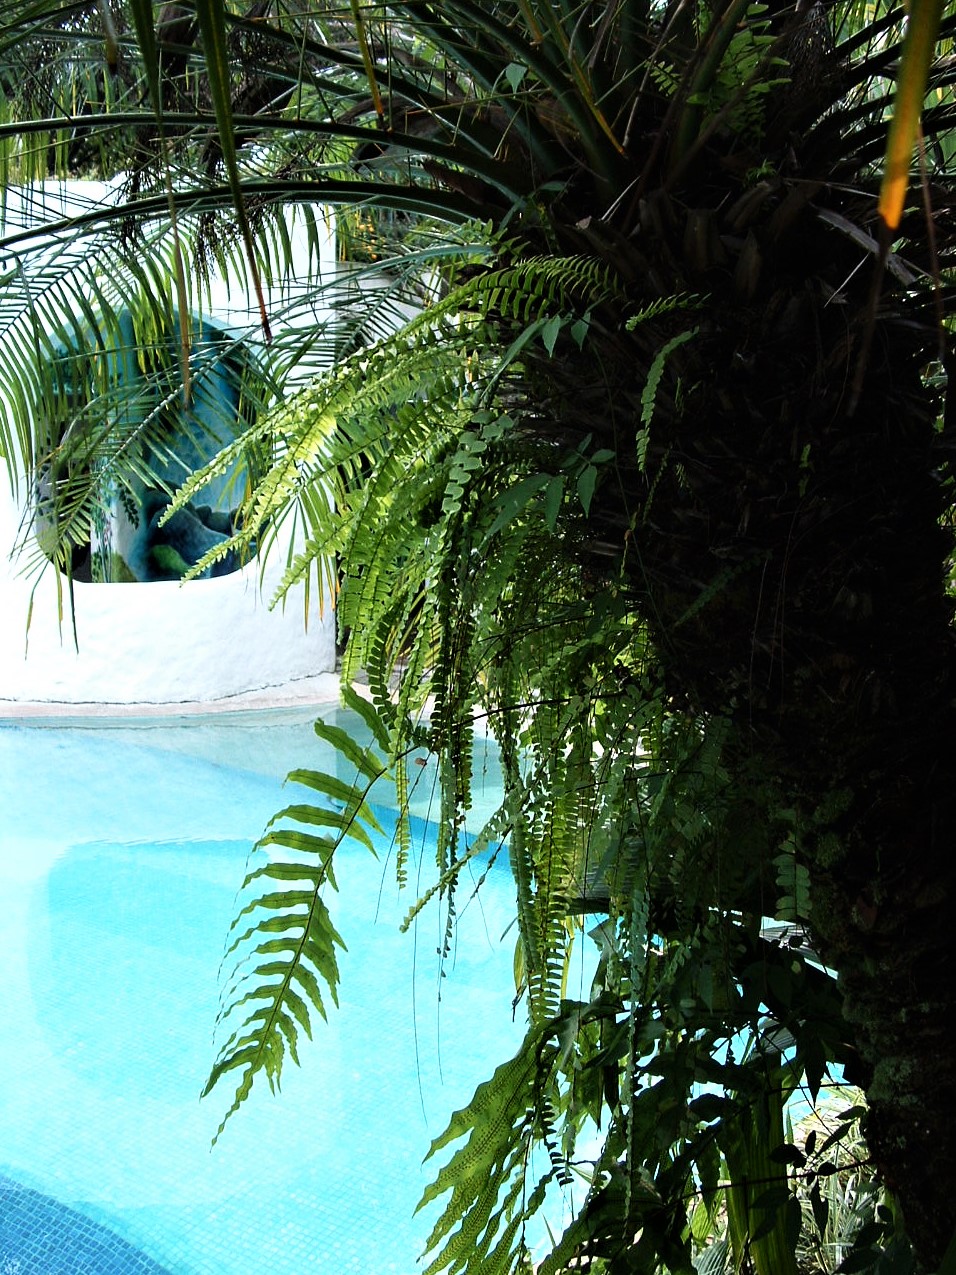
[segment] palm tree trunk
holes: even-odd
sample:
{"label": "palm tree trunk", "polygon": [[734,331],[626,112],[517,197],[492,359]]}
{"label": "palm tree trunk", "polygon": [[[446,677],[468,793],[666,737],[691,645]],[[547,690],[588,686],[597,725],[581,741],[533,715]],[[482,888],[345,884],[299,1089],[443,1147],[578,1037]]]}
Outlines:
{"label": "palm tree trunk", "polygon": [[950,764],[930,769],[922,783],[893,786],[891,776],[847,837],[841,862],[816,864],[813,876],[813,922],[824,956],[840,973],[846,1015],[861,1059],[870,1111],[866,1132],[871,1152],[884,1182],[901,1202],[906,1227],[925,1270],[937,1270],[956,1225],[956,1055],[951,1043],[954,997],[951,966],[954,922],[952,910],[955,775]]}
{"label": "palm tree trunk", "polygon": [[[655,495],[654,522],[642,539],[640,588],[650,588],[662,650],[674,683],[699,712],[734,712],[744,753],[760,755],[809,823],[805,862],[811,876],[811,924],[820,956],[838,973],[869,1104],[868,1142],[884,1182],[898,1197],[922,1269],[935,1270],[956,1228],[956,1053],[947,1042],[956,1014],[956,984],[951,976],[956,876],[956,651],[947,578],[953,541],[945,530],[935,401],[922,383],[919,349],[887,333],[855,412],[848,415],[844,389],[853,346],[834,329],[817,343],[832,371],[776,348],[764,368],[751,360],[745,375],[721,377],[720,399],[706,388],[659,448],[682,457],[681,479]],[[684,378],[706,386],[705,367],[733,368],[747,337],[726,328]],[[688,620],[695,600],[708,601]]]}

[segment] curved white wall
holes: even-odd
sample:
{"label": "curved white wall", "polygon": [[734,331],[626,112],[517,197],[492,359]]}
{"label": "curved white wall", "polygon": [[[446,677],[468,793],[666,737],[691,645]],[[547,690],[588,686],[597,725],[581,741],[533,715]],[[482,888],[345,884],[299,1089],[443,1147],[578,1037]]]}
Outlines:
{"label": "curved white wall", "polygon": [[[27,633],[34,579],[26,579],[10,556],[23,514],[10,494],[0,489],[0,713],[6,703],[157,705],[209,702],[288,684],[335,669],[334,619],[328,606],[323,615],[315,602],[305,617],[301,591],[287,599],[284,608],[268,609],[287,555],[276,547],[260,581],[261,564],[254,563],[230,575],[203,581],[124,584],[74,584],[76,644],[74,640],[65,578],[60,580],[66,612],[61,625],[58,616],[56,572],[48,567],[36,589]],[[214,286],[210,316],[229,322],[248,314],[249,298],[221,281]],[[336,269],[332,234],[323,250],[322,269],[334,273]],[[60,187],[56,193],[60,208],[71,192]]]}
{"label": "curved white wall", "polygon": [[[60,580],[66,612],[62,625],[58,622],[56,572],[48,567],[36,588],[28,631],[32,582],[24,578],[5,554],[0,569],[0,701],[76,704],[171,705],[192,701],[209,702],[274,687],[335,669],[334,619],[328,607],[323,616],[314,602],[306,625],[301,592],[288,598],[284,608],[268,609],[285,557],[275,549],[260,587],[260,564],[254,563],[230,575],[202,581],[119,584],[74,584],[76,644],[74,640],[65,578]],[[11,501],[0,513],[0,544],[12,545],[18,520]]]}

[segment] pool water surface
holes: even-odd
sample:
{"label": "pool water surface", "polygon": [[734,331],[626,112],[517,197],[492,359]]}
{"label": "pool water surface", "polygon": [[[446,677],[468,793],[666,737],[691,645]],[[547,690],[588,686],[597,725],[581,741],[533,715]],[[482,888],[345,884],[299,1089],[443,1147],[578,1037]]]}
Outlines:
{"label": "pool water surface", "polygon": [[[413,1210],[438,1164],[421,1165],[430,1140],[519,1041],[522,1027],[511,1017],[513,934],[504,935],[513,914],[513,885],[507,868],[495,868],[472,904],[459,895],[459,937],[443,978],[436,954],[443,918],[431,908],[407,935],[398,926],[415,896],[415,883],[398,893],[387,839],[375,859],[367,850],[345,845],[336,861],[341,894],[326,899],[349,951],[341,957],[340,1005],[301,1047],[302,1068],[287,1064],[278,1098],[260,1080],[213,1150],[211,1140],[231,1099],[231,1089],[198,1099],[212,1061],[224,942],[251,846],[274,811],[305,794],[280,785],[291,766],[333,769],[335,760],[311,730],[312,715],[292,714],[109,725],[0,724],[0,962],[4,979],[0,1040],[0,1273],[128,1275],[412,1275],[436,1212]],[[417,851],[426,883],[434,866],[427,825],[420,824]]]}

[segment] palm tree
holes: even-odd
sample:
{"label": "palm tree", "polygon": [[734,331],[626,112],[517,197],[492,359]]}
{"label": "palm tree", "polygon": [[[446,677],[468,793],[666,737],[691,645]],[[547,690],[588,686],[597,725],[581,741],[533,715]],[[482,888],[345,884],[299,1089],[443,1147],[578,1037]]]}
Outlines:
{"label": "palm tree", "polygon": [[[944,18],[924,111],[920,178],[890,246],[878,214],[879,168],[904,19],[901,8],[863,14],[846,4],[571,4],[410,0],[370,7],[165,5],[153,25],[148,6],[21,4],[0,33],[13,160],[129,168],[127,216],[195,218],[199,243],[217,244],[213,212],[235,205],[250,261],[270,210],[301,201],[357,210],[378,236],[379,266],[432,307],[277,413],[271,437],[278,457],[248,514],[249,535],[293,507],[312,527],[310,549],[289,573],[289,584],[334,550],[344,555],[343,619],[352,631],[347,667],[369,667],[380,748],[406,784],[405,750],[420,742],[438,751],[446,777],[442,888],[453,881],[471,757],[465,725],[475,704],[489,714],[504,752],[507,798],[486,839],[511,838],[531,1020],[528,1048],[477,1101],[454,1135],[487,1127],[492,1099],[515,1148],[540,1135],[560,1162],[554,1129],[605,1107],[611,1124],[588,1199],[555,1262],[585,1252],[618,1269],[688,1268],[687,1183],[713,1196],[719,1157],[734,1159],[739,1116],[713,1126],[701,1107],[648,1150],[662,1102],[709,1078],[755,1103],[744,1070],[715,1072],[707,1048],[770,1011],[794,1036],[800,1069],[818,1080],[825,1061],[839,1060],[868,1096],[867,1139],[879,1174],[899,1200],[922,1270],[937,1267],[955,1229],[956,1075],[946,1041],[953,801],[953,628],[947,577],[952,545],[948,305],[953,267],[953,16]],[[436,1185],[452,1192],[447,1224],[475,1246],[469,1270],[503,1268],[521,1253],[516,1159],[503,1155],[486,1196],[466,1200],[457,1157]],[[560,989],[566,913],[602,907],[626,931],[620,950],[609,939],[594,997],[572,1014]],[[279,1062],[292,966],[241,1050],[228,1044],[214,1074],[252,1075]],[[760,938],[760,917],[775,913],[808,932],[817,959],[839,975],[839,998],[813,961]],[[664,1031],[654,1086],[635,1083],[648,1006]],[[787,1269],[753,1239],[748,1256],[760,1270]],[[427,689],[439,697],[430,728],[413,717]],[[316,893],[328,874],[322,863],[302,872]],[[404,668],[397,709],[387,682]],[[699,1009],[676,1027],[682,997]],[[511,1212],[492,1212],[499,1186]]]}

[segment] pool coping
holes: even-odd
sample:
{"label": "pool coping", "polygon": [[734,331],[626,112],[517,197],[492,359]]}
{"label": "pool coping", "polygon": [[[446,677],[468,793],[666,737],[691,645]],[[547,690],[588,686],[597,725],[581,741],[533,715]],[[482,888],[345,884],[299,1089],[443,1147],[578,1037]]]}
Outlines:
{"label": "pool coping", "polygon": [[326,672],[276,685],[267,686],[214,699],[178,701],[144,701],[126,702],[50,700],[46,701],[0,699],[0,721],[18,721],[43,718],[126,718],[195,716],[301,707],[339,702],[341,678],[336,672]]}

